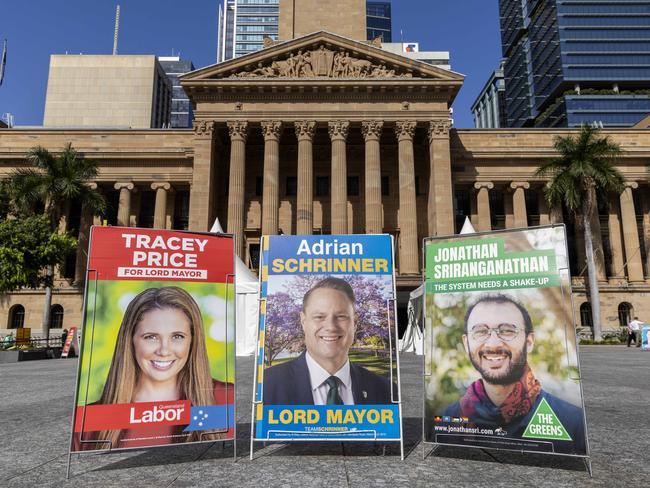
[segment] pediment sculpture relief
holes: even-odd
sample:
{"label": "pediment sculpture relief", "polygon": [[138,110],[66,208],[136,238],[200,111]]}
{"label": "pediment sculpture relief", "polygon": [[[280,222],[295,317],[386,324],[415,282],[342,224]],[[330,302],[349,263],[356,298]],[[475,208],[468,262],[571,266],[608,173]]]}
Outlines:
{"label": "pediment sculpture relief", "polygon": [[383,63],[374,63],[370,60],[355,58],[346,51],[342,49],[336,52],[328,49],[321,45],[317,50],[300,50],[296,53],[290,53],[285,60],[273,60],[269,66],[260,62],[257,68],[253,70],[234,74],[229,78],[314,78],[318,77],[337,78],[412,78],[412,73],[397,73],[395,69],[388,67]]}

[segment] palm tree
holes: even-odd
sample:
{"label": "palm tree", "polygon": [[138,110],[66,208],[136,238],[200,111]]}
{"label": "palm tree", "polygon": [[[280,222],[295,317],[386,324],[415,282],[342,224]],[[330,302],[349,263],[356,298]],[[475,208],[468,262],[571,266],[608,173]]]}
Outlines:
{"label": "palm tree", "polygon": [[[105,199],[96,189],[92,189],[88,184],[98,176],[98,166],[95,161],[84,158],[68,143],[60,154],[54,155],[41,146],[32,148],[27,154],[27,160],[34,167],[18,169],[9,178],[8,182],[15,206],[21,211],[32,212],[42,206],[44,214],[48,217],[52,232],[57,232],[63,211],[73,200],[95,214],[100,215],[104,213],[106,206]],[[46,337],[49,341],[49,327],[52,296],[53,266],[47,266],[47,281],[42,326],[46,333]]]}
{"label": "palm tree", "polygon": [[551,177],[546,190],[546,198],[550,206],[565,204],[577,222],[583,223],[585,247],[593,323],[594,340],[601,341],[601,332],[599,293],[593,247],[593,240],[590,217],[597,209],[597,195],[620,194],[624,189],[624,178],[614,165],[617,159],[623,153],[619,146],[607,137],[598,137],[599,129],[584,124],[577,136],[555,137],[554,146],[559,154],[557,158],[541,165],[536,172],[536,176]]}

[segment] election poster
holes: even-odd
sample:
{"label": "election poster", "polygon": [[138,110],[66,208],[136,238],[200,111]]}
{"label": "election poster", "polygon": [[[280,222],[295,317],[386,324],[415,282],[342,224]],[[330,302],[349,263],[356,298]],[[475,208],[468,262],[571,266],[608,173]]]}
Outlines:
{"label": "election poster", "polygon": [[234,399],[234,357],[235,351],[234,308],[234,260],[232,236],[178,231],[96,226],[91,229],[79,368],[75,400],[71,452],[139,448],[172,444],[235,439]]}
{"label": "election poster", "polygon": [[71,327],[66,336],[66,338],[62,349],[61,358],[67,358],[70,352],[73,347],[73,342],[76,336],[76,327]]}
{"label": "election poster", "polygon": [[388,235],[323,235],[317,236],[267,236],[263,237],[260,316],[253,410],[254,427],[252,440],[401,440],[401,418],[395,313],[395,290],[392,237]]}
{"label": "election poster", "polygon": [[581,456],[588,456],[586,425],[571,300],[571,291],[565,228],[558,225],[517,230],[426,239],[424,244],[425,266],[425,361],[424,441],[430,443]]}
{"label": "election poster", "polygon": [[641,338],[642,350],[646,351],[650,351],[650,325],[644,325],[641,329]]}

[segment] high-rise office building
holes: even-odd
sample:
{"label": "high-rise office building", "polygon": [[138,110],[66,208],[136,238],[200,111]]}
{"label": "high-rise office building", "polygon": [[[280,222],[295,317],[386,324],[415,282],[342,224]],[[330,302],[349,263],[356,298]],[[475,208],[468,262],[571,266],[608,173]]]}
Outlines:
{"label": "high-rise office building", "polygon": [[367,39],[371,40],[381,36],[382,42],[388,43],[392,43],[392,23],[391,4],[390,2],[368,1],[366,4]]}
{"label": "high-rise office building", "polygon": [[43,124],[46,127],[164,128],[169,126],[172,87],[155,55],[51,55]]}
{"label": "high-rise office building", "polygon": [[476,128],[496,128],[507,127],[505,107],[505,89],[504,72],[503,67],[504,63],[503,60],[500,66],[492,75],[483,88],[471,107]]}
{"label": "high-rise office building", "polygon": [[219,34],[217,54],[217,63],[247,54],[261,49],[264,45],[264,39],[269,38],[273,40],[278,40],[279,12],[279,0],[224,0],[219,10]]}
{"label": "high-rise office building", "polygon": [[[217,63],[256,51],[264,47],[265,37],[276,42],[279,38],[280,23],[279,18],[279,8],[280,0],[224,0],[219,9]],[[366,21],[367,39],[371,40],[381,36],[383,42],[392,43],[391,10],[391,2],[369,1],[366,4]],[[296,13],[312,16],[318,25],[319,16],[305,9]],[[292,32],[287,38],[293,37],[299,33]],[[299,19],[301,24],[305,25],[304,19]],[[319,30],[316,26],[310,30]],[[354,34],[353,38],[359,38]]]}
{"label": "high-rise office building", "polygon": [[510,127],[575,127],[585,123],[594,123],[607,127],[630,127],[645,117],[650,110],[650,1],[608,1],[542,0],[500,0],[500,11],[502,52],[505,59],[504,71],[506,96],[507,122]]}
{"label": "high-rise office building", "polygon": [[389,43],[383,43],[382,41],[381,47],[383,50],[397,54],[412,59],[430,64],[444,69],[451,70],[450,61],[450,53],[447,51],[419,51],[419,43],[415,42]]}
{"label": "high-rise office building", "polygon": [[183,60],[178,56],[172,56],[170,57],[158,57],[159,63],[163,69],[172,86],[171,110],[170,127],[175,128],[187,128],[192,127],[192,123],[193,115],[191,103],[189,98],[180,84],[178,77],[183,74],[187,73],[194,70],[193,62],[187,60]]}

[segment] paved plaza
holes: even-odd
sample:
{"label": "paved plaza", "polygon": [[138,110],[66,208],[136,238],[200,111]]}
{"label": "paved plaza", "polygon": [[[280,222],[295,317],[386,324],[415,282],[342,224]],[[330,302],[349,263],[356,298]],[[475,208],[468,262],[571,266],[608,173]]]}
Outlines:
{"label": "paved plaza", "polygon": [[199,445],[162,447],[146,450],[73,456],[71,479],[66,484],[65,477],[77,360],[46,360],[0,365],[0,433],[0,487],[63,486],[102,487],[106,486],[177,487],[203,486],[218,487],[351,487],[488,486],[532,486],[536,487],[581,486],[648,486],[650,475],[650,353],[621,346],[588,346],[581,348],[582,371],[594,476],[591,480],[581,459],[441,447],[432,455],[422,458],[431,448],[421,443],[421,358],[410,354],[402,355],[402,387],[404,402],[405,461],[400,461],[397,443],[392,443],[383,457],[381,445],[370,443],[257,444],[253,461],[249,461],[250,404],[253,370],[253,358],[237,358],[238,433],[237,460],[233,461],[233,443],[208,443]]}

